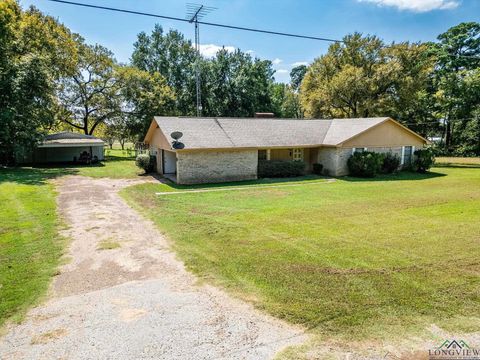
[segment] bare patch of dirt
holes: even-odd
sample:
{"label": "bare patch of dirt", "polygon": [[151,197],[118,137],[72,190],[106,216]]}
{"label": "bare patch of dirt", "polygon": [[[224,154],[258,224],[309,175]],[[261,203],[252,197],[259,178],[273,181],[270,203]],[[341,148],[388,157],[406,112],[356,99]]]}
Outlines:
{"label": "bare patch of dirt", "polygon": [[67,330],[62,328],[60,328],[37,335],[32,338],[31,343],[33,345],[43,344],[47,344],[49,342],[64,336],[67,335]]}

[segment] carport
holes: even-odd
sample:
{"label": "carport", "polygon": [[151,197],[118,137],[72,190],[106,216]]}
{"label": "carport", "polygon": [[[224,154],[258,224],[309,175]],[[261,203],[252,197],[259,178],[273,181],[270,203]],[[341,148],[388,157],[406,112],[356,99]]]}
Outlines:
{"label": "carport", "polygon": [[36,163],[60,163],[74,162],[86,163],[104,160],[104,141],[93,136],[69,132],[58,133],[47,135],[44,141],[33,151],[31,162]]}

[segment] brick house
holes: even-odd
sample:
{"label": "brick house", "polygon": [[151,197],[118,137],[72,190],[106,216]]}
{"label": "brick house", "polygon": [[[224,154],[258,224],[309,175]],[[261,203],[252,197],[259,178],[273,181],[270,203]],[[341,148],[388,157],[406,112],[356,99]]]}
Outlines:
{"label": "brick house", "polygon": [[[177,117],[155,117],[143,141],[149,145],[151,154],[156,155],[157,162],[156,166],[157,172],[181,184],[187,184],[257,179],[258,159],[273,160],[300,160],[305,162],[307,172],[311,171],[314,163],[322,164],[327,174],[333,176],[348,175],[347,160],[354,151],[393,152],[401,158],[402,165],[410,163],[415,149],[423,147],[429,141],[390,118],[369,118],[314,120],[251,118],[199,118]],[[171,135],[175,132],[181,132],[182,136],[176,144]]]}

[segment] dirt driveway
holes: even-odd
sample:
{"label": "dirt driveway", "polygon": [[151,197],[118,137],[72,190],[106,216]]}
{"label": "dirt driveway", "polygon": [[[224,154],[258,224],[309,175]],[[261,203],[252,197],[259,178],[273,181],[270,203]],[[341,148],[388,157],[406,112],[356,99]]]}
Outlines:
{"label": "dirt driveway", "polygon": [[0,341],[0,359],[248,359],[270,358],[283,347],[306,341],[302,331],[261,313],[243,302],[233,299],[220,290],[207,285],[199,285],[196,278],[184,269],[183,265],[169,249],[167,241],[150,223],[126,205],[118,195],[120,189],[136,182],[128,180],[94,179],[71,175],[58,181],[59,207],[69,228],[63,232],[72,240],[69,248],[68,263],[62,267],[52,286],[52,295],[46,303],[32,310],[22,325],[9,327],[7,334]]}

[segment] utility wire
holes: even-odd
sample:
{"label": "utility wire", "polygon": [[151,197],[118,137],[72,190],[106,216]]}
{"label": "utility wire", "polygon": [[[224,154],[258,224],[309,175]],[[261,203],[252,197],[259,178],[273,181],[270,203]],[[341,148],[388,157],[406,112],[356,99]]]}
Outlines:
{"label": "utility wire", "polygon": [[[334,39],[312,36],[280,32],[260,29],[243,27],[238,26],[215,23],[200,21],[197,23],[208,26],[225,28],[252,32],[269,34],[274,35],[306,39],[330,42],[341,43],[344,41]],[[137,11],[103,6],[81,3],[64,0],[48,0],[48,1],[84,7],[105,10],[124,13],[145,16],[158,18],[189,23],[191,21],[183,18],[169,16]]]}
{"label": "utility wire", "polygon": [[[333,39],[313,36],[281,32],[231,25],[208,22],[202,21],[198,21],[198,24],[214,27],[218,27],[237,30],[253,32],[281,36],[306,39],[338,43],[344,43],[344,40]],[[124,9],[88,4],[65,0],[46,0],[53,2],[83,7],[110,11],[130,14],[164,19],[189,23],[192,22],[187,19],[176,17],[163,15]],[[459,58],[464,58],[480,60],[480,56],[455,54],[445,54],[448,56]]]}

